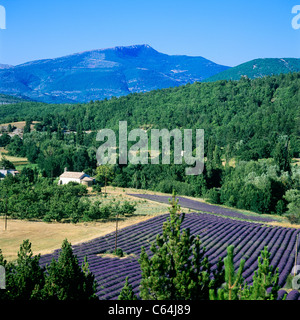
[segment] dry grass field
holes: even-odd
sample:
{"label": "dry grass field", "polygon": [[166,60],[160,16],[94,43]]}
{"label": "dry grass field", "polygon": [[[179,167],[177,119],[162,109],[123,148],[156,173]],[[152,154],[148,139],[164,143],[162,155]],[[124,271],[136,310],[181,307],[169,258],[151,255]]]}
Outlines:
{"label": "dry grass field", "polygon": [[[71,244],[75,244],[93,239],[115,231],[115,221],[101,222],[91,222],[74,224],[68,223],[49,223],[38,221],[25,221],[8,219],[7,230],[4,230],[5,224],[2,216],[0,219],[0,248],[5,258],[9,261],[15,260],[20,246],[25,239],[29,239],[32,244],[32,249],[34,254],[44,254],[49,253],[60,247],[64,239],[68,239]],[[168,212],[168,205],[156,203],[152,201],[144,200],[140,200],[130,196],[126,195],[126,191],[134,193],[134,190],[118,188],[107,187],[107,197],[102,196],[90,193],[91,199],[100,200],[104,203],[113,199],[120,202],[128,200],[137,202],[137,209],[135,213],[132,217],[120,218],[118,224],[119,229],[144,221],[156,215]]]}
{"label": "dry grass field", "polygon": [[5,158],[11,162],[16,166],[25,165],[29,164],[29,162],[27,158],[23,157],[19,157],[9,156],[7,153],[9,152],[2,147],[0,149],[0,161],[4,155],[5,157]]}
{"label": "dry grass field", "polygon": [[[0,124],[0,126],[8,126],[10,123],[13,127],[14,126],[19,129],[23,129],[25,127],[26,121],[18,121],[20,122],[15,122]],[[32,123],[30,127],[31,127],[31,131],[32,130],[34,129],[34,125],[39,122],[37,121],[32,121]]]}
{"label": "dry grass field", "polygon": [[[27,238],[32,244],[32,249],[34,254],[43,254],[50,253],[56,249],[60,248],[64,239],[68,239],[73,245],[93,239],[115,231],[115,220],[104,222],[99,221],[73,224],[69,223],[48,223],[40,221],[25,221],[8,219],[7,230],[4,230],[4,219],[0,216],[0,247],[5,258],[10,261],[15,260],[21,243]],[[137,209],[134,215],[130,217],[120,218],[118,224],[120,229],[146,220],[158,215],[163,214],[168,212],[169,205],[155,202],[150,200],[136,198],[127,194],[143,193],[161,195],[167,195],[162,193],[137,189],[126,189],[114,187],[107,187],[107,195],[93,193],[89,187],[89,196],[92,201],[99,200],[104,203],[114,200],[123,203],[125,200],[137,202]],[[300,226],[293,225],[283,222],[271,222],[270,225],[276,225],[285,227],[300,228]],[[203,199],[199,199],[188,197],[193,200],[204,201]],[[189,212],[186,208],[184,211]]]}
{"label": "dry grass field", "polygon": [[295,165],[296,165],[300,166],[300,158],[293,158],[292,160],[292,164]]}
{"label": "dry grass field", "polygon": [[[93,239],[94,238],[102,236],[115,230],[115,221],[105,222],[94,222],[73,224],[53,223],[13,220],[8,220],[8,227],[6,231],[4,231],[4,220],[0,219],[0,247],[5,258],[10,261],[16,259],[20,245],[25,239],[29,239],[32,244],[32,249],[34,254],[42,254],[49,253],[56,249],[61,247],[63,240],[66,239],[73,244],[75,244]],[[119,220],[119,226],[120,229],[150,218],[150,216],[136,216],[123,220]]]}

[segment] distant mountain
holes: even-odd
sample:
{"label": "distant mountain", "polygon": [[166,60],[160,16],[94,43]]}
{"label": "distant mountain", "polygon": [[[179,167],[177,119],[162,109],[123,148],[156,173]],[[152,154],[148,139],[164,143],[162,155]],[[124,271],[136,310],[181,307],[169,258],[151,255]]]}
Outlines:
{"label": "distant mountain", "polygon": [[169,55],[158,52],[148,45],[135,45],[131,46],[94,50],[70,55],[59,58],[34,61],[19,65],[14,67],[8,66],[0,69],[0,92],[6,94],[17,96],[24,96],[35,100],[52,103],[86,102],[92,100],[100,100],[114,96],[120,96],[138,92],[146,92],[152,90],[183,85],[197,81],[202,81],[218,73],[228,69],[229,67],[217,64],[202,57],[195,57],[180,55]]}
{"label": "distant mountain", "polygon": [[0,64],[0,69],[7,69],[13,67],[13,66],[5,64]]}
{"label": "distant mountain", "polygon": [[265,58],[263,59],[257,59],[244,63],[232,68],[228,69],[213,76],[205,80],[207,82],[211,82],[219,80],[239,80],[242,76],[246,76],[251,79],[258,78],[265,76],[278,75],[282,73],[286,74],[290,72],[300,72],[300,59],[294,58]]}

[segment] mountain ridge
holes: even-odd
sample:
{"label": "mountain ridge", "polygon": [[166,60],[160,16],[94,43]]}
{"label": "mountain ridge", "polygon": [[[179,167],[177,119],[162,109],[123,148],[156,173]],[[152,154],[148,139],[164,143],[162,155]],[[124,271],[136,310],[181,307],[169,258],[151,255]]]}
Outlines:
{"label": "mountain ridge", "polygon": [[57,58],[36,60],[2,69],[0,67],[0,92],[7,95],[22,96],[44,102],[68,102],[87,102],[91,100],[100,100],[114,96],[120,96],[138,92],[145,92],[158,89],[183,85],[197,81],[201,81],[213,75],[229,68],[215,63],[202,57],[193,57],[181,55],[168,55],[157,51],[147,44],[127,46],[119,46],[111,48],[90,50],[72,54]]}
{"label": "mountain ridge", "polygon": [[0,93],[25,99],[49,103],[80,103],[127,95],[131,93],[149,92],[153,90],[179,86],[197,82],[212,82],[220,80],[238,80],[242,77],[247,77],[251,79],[291,72],[300,72],[300,58],[257,58],[234,67],[230,67],[217,64],[212,61],[200,56],[170,55],[159,52],[147,44],[136,44],[128,46],[119,46],[107,48],[88,50],[59,57],[29,61],[15,66],[0,64]]}
{"label": "mountain ridge", "polygon": [[300,72],[300,58],[257,58],[259,59],[254,59],[236,66],[212,76],[204,80],[206,82],[212,82],[220,80],[239,80],[241,77],[246,76],[251,79],[264,77],[265,76],[277,75],[283,73],[283,74],[291,72]]}

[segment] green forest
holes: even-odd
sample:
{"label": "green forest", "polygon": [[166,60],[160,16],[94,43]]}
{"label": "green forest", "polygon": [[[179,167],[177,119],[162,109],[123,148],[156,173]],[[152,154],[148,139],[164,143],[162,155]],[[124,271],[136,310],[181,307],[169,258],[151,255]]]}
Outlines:
{"label": "green forest", "polygon": [[[92,101],[86,104],[66,104],[60,105],[31,102],[24,102],[2,106],[0,112],[0,122],[5,123],[26,120],[23,139],[17,136],[11,138],[5,133],[1,136],[0,147],[5,147],[10,155],[27,157],[30,162],[37,165],[41,177],[52,180],[59,176],[66,166],[70,171],[82,171],[95,176],[97,167],[96,152],[99,144],[96,140],[97,130],[108,128],[118,131],[119,121],[127,121],[129,130],[136,128],[151,129],[205,129],[205,168],[203,174],[198,176],[185,176],[186,164],[156,165],[121,165],[117,164],[109,168],[108,183],[115,186],[147,189],[170,193],[175,189],[178,194],[206,198],[211,202],[249,210],[260,213],[286,215],[292,223],[300,223],[300,167],[294,164],[294,159],[300,157],[300,73],[291,73],[251,80],[244,77],[237,81],[219,81],[211,83],[195,83],[179,87],[159,90],[100,101]],[[34,130],[30,130],[31,121],[38,121]],[[103,186],[104,180],[99,178],[96,183]]]}

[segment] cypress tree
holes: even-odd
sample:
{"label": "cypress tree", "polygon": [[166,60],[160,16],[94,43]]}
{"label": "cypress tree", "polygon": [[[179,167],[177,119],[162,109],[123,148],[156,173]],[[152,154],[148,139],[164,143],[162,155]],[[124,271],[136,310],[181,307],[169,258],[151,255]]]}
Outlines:
{"label": "cypress tree", "polygon": [[216,142],[213,136],[210,136],[208,140],[207,153],[207,164],[211,164],[213,160],[215,148],[216,146]]}
{"label": "cypress tree", "polygon": [[221,148],[217,145],[216,145],[214,150],[213,153],[212,165],[214,169],[222,168],[222,164],[221,153],[222,153]]}
{"label": "cypress tree", "polygon": [[277,165],[279,166],[279,170],[284,171],[290,172],[291,170],[291,161],[292,157],[291,155],[290,144],[289,140],[285,141],[279,141],[276,145],[274,151],[274,159]]}
{"label": "cypress tree", "polygon": [[81,124],[78,124],[76,130],[76,144],[78,145],[82,145],[84,140],[84,134]]}
{"label": "cypress tree", "polygon": [[30,133],[31,129],[31,125],[32,121],[30,120],[26,120],[26,123],[23,130],[24,134],[29,133]]}

